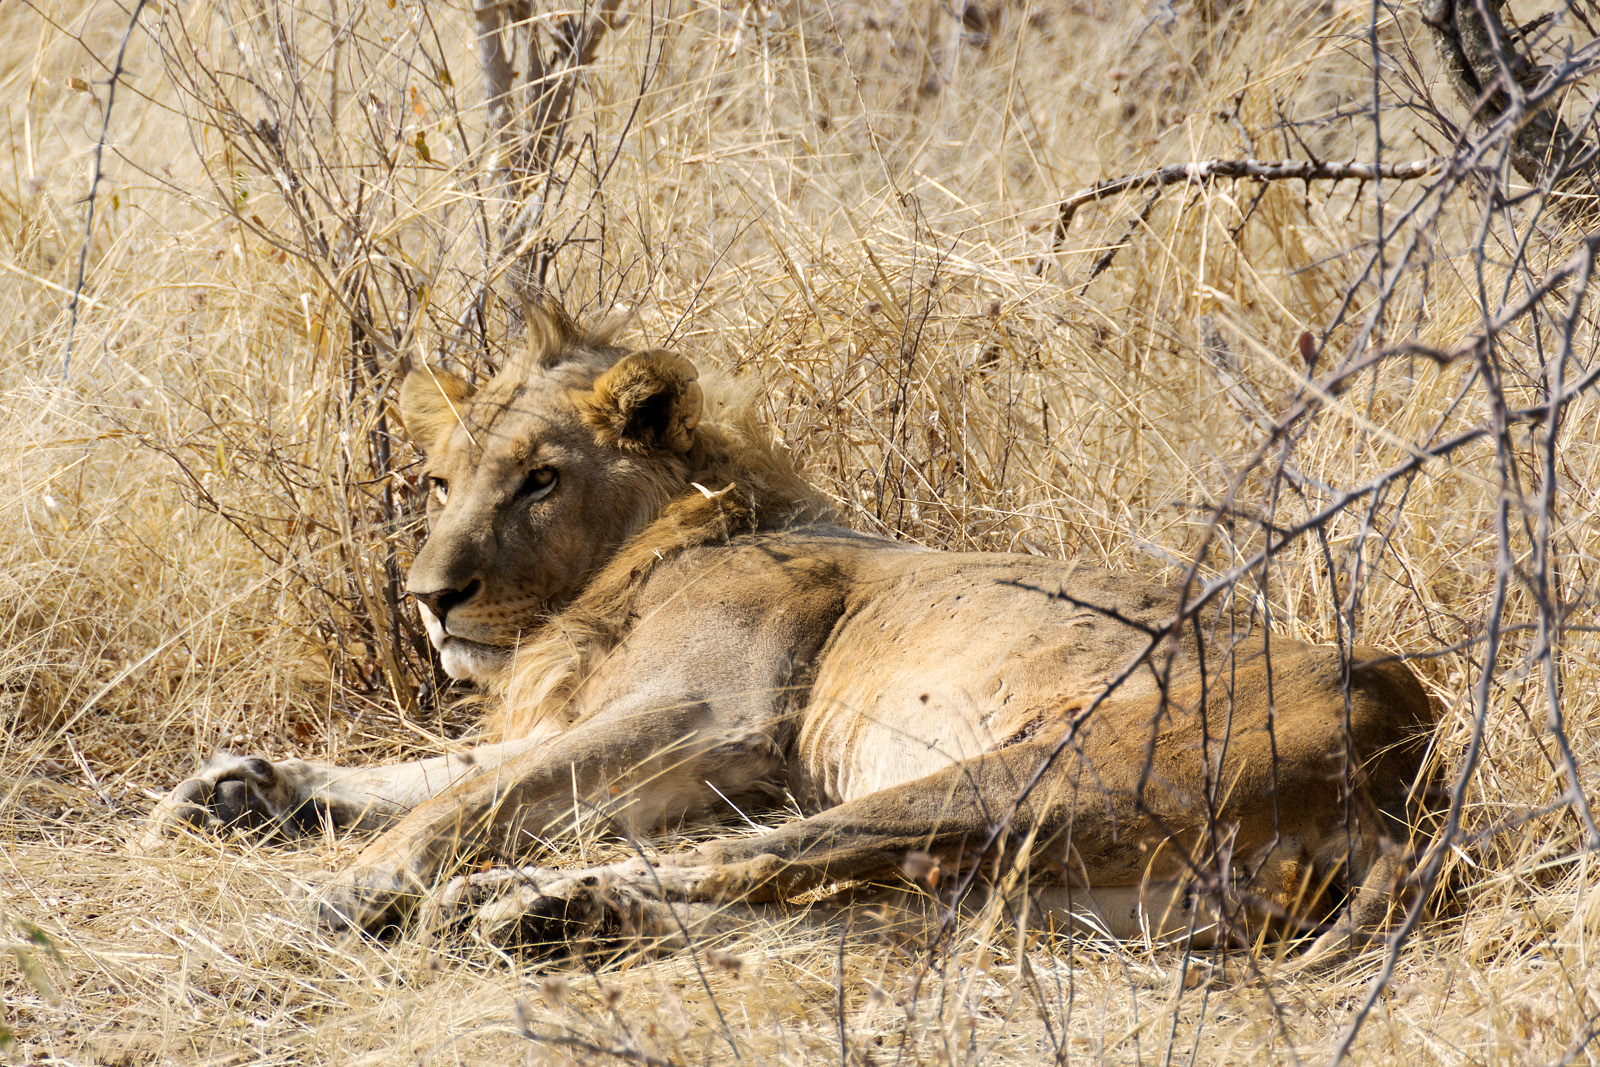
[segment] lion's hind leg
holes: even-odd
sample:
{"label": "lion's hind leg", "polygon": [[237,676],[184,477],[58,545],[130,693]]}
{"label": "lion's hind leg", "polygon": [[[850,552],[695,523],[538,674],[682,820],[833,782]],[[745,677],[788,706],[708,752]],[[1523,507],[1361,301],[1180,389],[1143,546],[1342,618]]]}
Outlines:
{"label": "lion's hind leg", "polygon": [[1214,898],[1197,892],[1192,879],[1148,881],[1138,885],[1056,886],[1030,888],[1030,924],[1055,931],[1118,942],[1139,943],[1154,947],[1178,944],[1205,949],[1215,944],[1223,924],[1222,910],[1212,905]]}
{"label": "lion's hind leg", "polygon": [[1368,839],[1356,839],[1343,860],[1348,899],[1314,942],[1298,959],[1297,966],[1313,966],[1334,962],[1384,940],[1398,911],[1403,912],[1411,896],[1402,887],[1409,868],[1404,851],[1388,841],[1371,834]]}
{"label": "lion's hind leg", "polygon": [[1288,836],[1220,874],[1212,864],[1196,860],[1174,875],[1146,877],[1137,885],[1051,886],[1031,889],[1039,921],[1059,929],[1152,946],[1180,945],[1192,949],[1259,946],[1265,939],[1315,930],[1327,908],[1327,879],[1318,876],[1311,854],[1299,837]]}
{"label": "lion's hind leg", "polygon": [[576,950],[625,951],[655,954],[680,951],[736,931],[750,922],[752,910],[734,901],[690,899],[704,894],[685,884],[671,867],[655,867],[640,859],[589,868],[563,869],[532,867],[495,868],[457,877],[422,903],[418,926],[431,933],[467,930],[502,949],[564,953]]}

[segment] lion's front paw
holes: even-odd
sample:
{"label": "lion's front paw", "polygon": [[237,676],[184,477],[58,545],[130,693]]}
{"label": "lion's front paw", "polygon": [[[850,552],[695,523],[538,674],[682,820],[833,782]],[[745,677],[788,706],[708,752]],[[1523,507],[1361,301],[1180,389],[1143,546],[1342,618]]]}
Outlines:
{"label": "lion's front paw", "polygon": [[263,836],[294,837],[317,825],[315,811],[308,802],[310,765],[301,760],[288,760],[275,763],[260,757],[219,753],[208,760],[197,775],[179,784],[155,807],[139,845],[148,851],[159,847],[164,839],[185,828],[242,830]]}

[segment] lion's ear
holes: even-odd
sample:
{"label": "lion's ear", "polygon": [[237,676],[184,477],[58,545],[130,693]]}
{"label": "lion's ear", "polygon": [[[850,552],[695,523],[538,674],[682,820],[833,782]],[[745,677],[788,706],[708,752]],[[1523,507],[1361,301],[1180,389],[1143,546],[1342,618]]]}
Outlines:
{"label": "lion's ear", "polygon": [[464,413],[472,395],[472,388],[459,377],[443,369],[421,365],[411,370],[403,380],[399,398],[399,415],[409,437],[425,453],[435,453],[442,448]]}
{"label": "lion's ear", "polygon": [[575,397],[584,420],[595,430],[601,442],[639,453],[661,451],[684,453],[692,447],[703,404],[697,370],[690,361],[674,353],[654,350],[631,353],[598,378],[591,390]]}

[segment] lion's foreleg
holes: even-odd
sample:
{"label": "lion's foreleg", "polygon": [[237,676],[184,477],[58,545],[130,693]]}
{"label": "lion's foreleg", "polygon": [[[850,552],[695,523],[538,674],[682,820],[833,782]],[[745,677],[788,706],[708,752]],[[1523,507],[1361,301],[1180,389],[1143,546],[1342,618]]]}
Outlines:
{"label": "lion's foreleg", "polygon": [[398,920],[413,904],[469,863],[512,864],[540,848],[542,843],[583,825],[631,834],[680,820],[762,787],[779,763],[769,737],[758,730],[728,734],[705,729],[694,704],[672,713],[593,722],[537,751],[502,765],[495,773],[470,777],[421,806],[372,843],[323,895],[322,917],[332,925],[371,928]]}
{"label": "lion's foreleg", "polygon": [[271,836],[292,837],[329,827],[340,830],[378,830],[393,824],[413,808],[464,780],[490,772],[527,750],[531,742],[522,741],[483,746],[467,752],[378,767],[352,768],[297,759],[272,761],[259,757],[219,753],[207,760],[198,774],[179,784],[158,804],[151,817],[141,843],[151,849],[180,827],[241,829]]}

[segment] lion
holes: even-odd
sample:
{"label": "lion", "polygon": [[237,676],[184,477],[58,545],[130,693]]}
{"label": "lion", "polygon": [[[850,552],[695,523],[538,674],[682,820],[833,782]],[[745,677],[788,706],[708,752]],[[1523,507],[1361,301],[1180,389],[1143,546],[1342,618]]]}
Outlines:
{"label": "lion", "polygon": [[[557,940],[578,928],[675,935],[686,906],[782,901],[837,885],[899,885],[937,868],[958,889],[1010,869],[1037,907],[1114,938],[1184,937],[1192,944],[1248,941],[1274,929],[1311,941],[1305,959],[1344,953],[1380,934],[1401,897],[1437,712],[1404,662],[1372,648],[1319,647],[1269,632],[1246,608],[1198,607],[1190,593],[1081,563],[1026,555],[931,550],[847,529],[726,381],[702,377],[686,357],[659,349],[629,350],[549,303],[529,308],[527,350],[477,389],[443,369],[414,365],[399,390],[399,419],[423,457],[428,531],[406,581],[446,673],[495,694],[476,748],[412,762],[363,769],[220,753],[158,804],[149,841],[184,827],[231,827],[285,837],[331,827],[377,834],[316,896],[327,924],[372,932],[408,921],[421,905],[463,909],[494,930]],[[804,814],[761,833],[717,836],[689,850],[568,871],[530,865],[564,827],[597,817],[630,836],[770,804],[787,793]]]}

